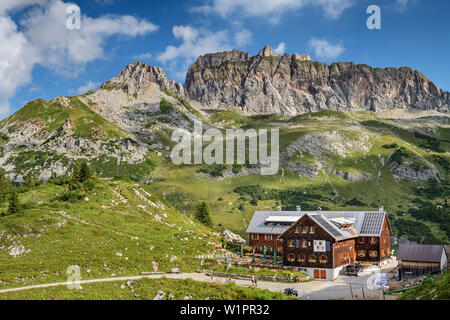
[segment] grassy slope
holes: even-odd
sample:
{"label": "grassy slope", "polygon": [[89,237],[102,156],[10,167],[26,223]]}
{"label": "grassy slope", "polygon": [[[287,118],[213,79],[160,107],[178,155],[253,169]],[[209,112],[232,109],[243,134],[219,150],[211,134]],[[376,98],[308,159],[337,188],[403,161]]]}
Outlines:
{"label": "grassy slope", "polygon": [[[304,177],[287,169],[274,176],[261,176],[257,175],[227,178],[219,182],[195,175],[200,166],[174,166],[168,161],[160,160],[156,165],[156,170],[153,176],[156,182],[151,188],[162,195],[179,210],[188,213],[192,212],[196,202],[200,200],[209,200],[215,224],[228,228],[245,236],[246,225],[250,220],[255,210],[272,210],[279,204],[275,199],[259,201],[257,206],[253,206],[247,201],[240,199],[239,195],[233,192],[236,187],[259,184],[266,189],[295,190],[306,193],[305,199],[311,206],[335,209],[364,210],[368,208],[375,209],[383,205],[393,220],[397,218],[397,213],[404,212],[416,205],[411,201],[419,197],[413,193],[416,188],[426,186],[424,182],[405,179],[396,181],[389,169],[389,162],[382,165],[379,158],[386,158],[396,151],[382,146],[395,143],[412,154],[417,154],[424,157],[438,167],[444,179],[448,172],[433,161],[433,156],[439,154],[421,147],[425,140],[414,137],[412,130],[400,129],[391,121],[378,119],[374,114],[369,112],[349,113],[329,111],[299,116],[288,120],[279,118],[268,120],[257,119],[253,121],[227,111],[211,115],[210,120],[217,122],[234,120],[234,123],[226,122],[226,126],[252,128],[277,126],[281,128],[280,137],[281,148],[285,147],[302,135],[316,131],[336,130],[351,135],[356,134],[348,126],[356,124],[373,136],[373,146],[367,155],[357,151],[350,157],[342,158],[329,154],[325,160],[337,168],[351,172],[369,172],[374,178],[368,181],[351,182],[331,173],[321,174],[315,179]],[[430,229],[434,237],[445,242],[449,239],[435,222],[421,221]],[[357,206],[351,206],[345,203],[355,197],[364,204]],[[441,148],[445,141],[449,129],[439,128],[445,133],[440,135]],[[417,221],[407,214],[398,218],[402,220]],[[308,199],[308,194],[319,195],[321,199]],[[439,204],[444,200],[442,195],[432,201]],[[383,132],[373,122],[382,123]],[[448,154],[439,153],[441,157],[449,159]],[[448,186],[448,182],[444,180],[443,184]],[[389,131],[384,124],[388,124]]]}
{"label": "grassy slope", "polygon": [[124,137],[124,132],[117,126],[109,122],[92,110],[77,97],[69,97],[70,102],[68,106],[63,106],[57,103],[53,103],[40,99],[38,99],[27,104],[22,108],[11,116],[0,123],[0,127],[12,122],[21,121],[37,121],[43,123],[46,129],[50,131],[56,130],[63,125],[67,119],[71,119],[75,125],[74,133],[85,136],[90,136],[93,131],[97,130],[102,130],[105,134],[105,138]]}
{"label": "grassy slope", "polygon": [[441,275],[426,278],[423,282],[422,286],[405,292],[399,298],[399,300],[450,300],[450,270]]}
{"label": "grassy slope", "polygon": [[231,283],[225,285],[199,282],[189,279],[184,280],[166,279],[146,279],[144,280],[133,281],[131,285],[134,291],[133,293],[127,285],[124,289],[119,288],[126,283],[120,282],[114,282],[98,283],[83,285],[81,290],[70,290],[64,286],[41,289],[36,289],[5,294],[0,294],[0,299],[18,299],[35,300],[46,299],[69,300],[91,299],[114,300],[128,300],[135,299],[150,300],[154,298],[159,289],[163,290],[168,296],[171,292],[175,300],[181,300],[186,296],[191,295],[193,300],[203,300],[207,298],[214,300],[283,300],[287,298],[281,293],[274,293],[269,291],[256,288],[244,288]]}
{"label": "grassy slope", "polygon": [[[212,243],[220,240],[207,228],[187,218],[153,195],[149,196],[145,194],[143,186],[120,181],[100,180],[95,190],[86,194],[90,201],[81,200],[74,203],[58,201],[56,194],[64,193],[64,187],[54,185],[49,183],[40,186],[36,189],[20,195],[20,200],[27,208],[22,213],[11,216],[0,216],[0,231],[3,235],[0,241],[0,288],[14,287],[40,283],[66,281],[66,269],[72,265],[80,265],[82,279],[110,277],[113,273],[117,276],[136,275],[143,271],[152,271],[152,261],[158,261],[160,271],[168,271],[174,267],[180,267],[184,272],[193,271],[200,266],[200,261],[195,259],[195,255],[215,252]],[[10,256],[11,247],[22,247],[30,251],[18,257]],[[6,212],[6,205],[0,206],[0,211]],[[162,222],[156,221],[157,216],[161,218]],[[176,261],[169,261],[176,256]],[[157,207],[148,202],[154,203]]]}

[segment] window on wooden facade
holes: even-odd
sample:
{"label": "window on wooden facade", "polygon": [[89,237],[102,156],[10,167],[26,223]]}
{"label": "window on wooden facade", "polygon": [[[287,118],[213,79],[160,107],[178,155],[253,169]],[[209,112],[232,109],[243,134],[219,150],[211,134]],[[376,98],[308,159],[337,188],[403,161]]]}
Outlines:
{"label": "window on wooden facade", "polygon": [[265,240],[270,240],[268,241],[272,240],[272,235],[270,234],[266,234],[265,236]]}
{"label": "window on wooden facade", "polygon": [[289,240],[289,247],[293,248],[294,246],[294,240]]}
{"label": "window on wooden facade", "polygon": [[273,249],[270,245],[268,248],[268,252],[273,252]]}
{"label": "window on wooden facade", "polygon": [[287,260],[290,262],[294,262],[295,260],[295,255],[291,253],[287,255]]}
{"label": "window on wooden facade", "polygon": [[295,228],[295,233],[299,233],[299,230],[297,225]]}
{"label": "window on wooden facade", "polygon": [[302,247],[305,248],[307,247],[307,240],[302,240]]}
{"label": "window on wooden facade", "polygon": [[327,263],[327,256],[322,256],[324,255],[320,256],[319,261],[321,263]]}
{"label": "window on wooden facade", "polygon": [[362,244],[365,243],[365,238],[364,237],[360,237],[358,240],[358,242]]}
{"label": "window on wooden facade", "polygon": [[259,236],[258,238],[258,234],[253,234],[252,236],[253,240],[258,240]]}
{"label": "window on wooden facade", "polygon": [[305,255],[298,255],[297,260],[299,262],[305,262],[306,260],[306,259]]}
{"label": "window on wooden facade", "polygon": [[372,257],[377,257],[378,255],[378,251],[374,250],[370,250],[369,252],[369,256]]}
{"label": "window on wooden facade", "polygon": [[307,233],[308,231],[308,227],[307,226],[303,226],[302,229],[302,233]]}
{"label": "window on wooden facade", "polygon": [[365,257],[366,255],[366,251],[364,250],[359,250],[358,255],[360,257]]}
{"label": "window on wooden facade", "polygon": [[313,234],[314,232],[314,226],[311,226],[310,229],[310,233]]}
{"label": "window on wooden facade", "polygon": [[316,257],[314,255],[310,255],[309,257],[308,255],[308,262],[313,263],[317,262],[316,261]]}
{"label": "window on wooden facade", "polygon": [[376,238],[375,237],[371,237],[370,239],[370,243],[372,244],[376,244]]}
{"label": "window on wooden facade", "polygon": [[296,248],[300,248],[300,240],[296,240]]}

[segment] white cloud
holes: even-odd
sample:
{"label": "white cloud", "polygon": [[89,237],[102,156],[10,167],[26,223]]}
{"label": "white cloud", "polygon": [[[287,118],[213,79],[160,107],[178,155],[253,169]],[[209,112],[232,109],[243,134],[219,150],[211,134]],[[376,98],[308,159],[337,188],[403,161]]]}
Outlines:
{"label": "white cloud", "polygon": [[344,52],[345,48],[343,47],[342,43],[339,43],[334,45],[324,39],[321,39],[311,38],[309,42],[309,46],[316,56],[323,59],[333,59],[337,57]]}
{"label": "white cloud", "polygon": [[191,26],[174,26],[172,32],[175,38],[181,42],[178,46],[172,45],[167,46],[164,51],[159,54],[156,59],[164,64],[164,68],[170,75],[173,78],[180,81],[184,80],[187,70],[192,63],[200,56],[208,53],[212,53],[230,50],[237,47],[246,47],[252,40],[252,36],[251,32],[245,29],[238,29],[239,25],[237,23],[231,31],[226,29],[213,32],[209,30],[201,28],[195,28]]}
{"label": "white cloud", "polygon": [[178,39],[182,39],[185,42],[191,42],[196,40],[198,36],[199,32],[194,28],[190,26],[174,26],[172,30],[174,37]]}
{"label": "white cloud", "polygon": [[152,54],[150,53],[141,53],[143,54],[134,55],[132,58],[132,59],[142,61],[150,60],[152,58]]}
{"label": "white cloud", "polygon": [[281,42],[278,46],[278,47],[273,50],[276,52],[276,53],[281,55],[285,53],[286,49],[286,46],[284,42]]}
{"label": "white cloud", "polygon": [[325,16],[331,19],[338,19],[345,10],[354,5],[355,0],[260,0],[256,1],[238,0],[211,0],[207,5],[192,8],[191,11],[207,14],[213,13],[225,18],[229,17],[236,14],[240,14],[244,16],[251,17],[264,16],[269,18],[269,22],[273,24],[279,23],[281,15],[287,12],[295,11],[303,8],[307,6],[318,6],[322,8]]}
{"label": "white cloud", "polygon": [[235,41],[238,46],[245,46],[252,42],[252,34],[249,30],[245,29],[243,29],[235,34]]}
{"label": "white cloud", "polygon": [[34,9],[21,21],[26,36],[31,42],[46,58],[42,60],[42,64],[55,70],[61,72],[73,72],[85,63],[104,57],[103,47],[107,39],[112,36],[119,35],[134,37],[156,31],[158,27],[151,23],[144,20],[139,20],[131,16],[103,16],[94,19],[86,16],[82,16],[80,30],[70,30],[65,27],[67,18],[66,10],[67,4],[59,0],[53,0],[51,5]]}
{"label": "white cloud", "polygon": [[163,52],[156,58],[163,63],[179,58],[192,59],[204,54],[227,50],[231,48],[231,47],[228,41],[229,38],[227,30],[224,30],[216,32],[211,32],[204,30],[198,30],[190,26],[174,26],[172,31],[175,38],[182,40],[182,44],[177,47],[172,45],[167,46],[164,52]]}
{"label": "white cloud", "polygon": [[47,4],[51,1],[49,0],[1,0],[0,3],[0,14],[3,14],[10,11],[19,10],[29,6],[38,5],[43,5]]}
{"label": "white cloud", "polygon": [[18,31],[17,26],[11,18],[0,15],[0,102],[0,115],[7,113],[10,108],[8,100],[14,96],[17,88],[27,83],[31,80],[31,75],[32,69],[37,60],[37,53],[22,33]]}
{"label": "white cloud", "polygon": [[91,90],[97,89],[100,85],[102,83],[98,82],[95,82],[89,81],[86,85],[82,86],[77,90],[78,94],[83,94]]}
{"label": "white cloud", "polygon": [[408,0],[396,0],[395,5],[397,11],[402,12],[406,10],[407,9],[408,5],[410,5],[412,1]]}
{"label": "white cloud", "polygon": [[[33,68],[37,63],[63,74],[73,76],[83,69],[86,63],[105,57],[104,47],[108,38],[115,36],[132,37],[144,35],[157,30],[158,26],[146,20],[141,20],[131,16],[108,15],[97,18],[91,18],[83,15],[81,19],[81,30],[70,30],[66,28],[67,15],[66,10],[70,3],[66,3],[61,0],[0,0],[0,113],[6,114],[9,110],[9,99],[14,96],[18,88],[30,82]],[[13,12],[21,17],[19,25],[8,15]]]}
{"label": "white cloud", "polygon": [[339,19],[343,12],[347,9],[351,7],[355,4],[355,0],[315,0],[313,4],[321,6],[325,16],[331,19]]}

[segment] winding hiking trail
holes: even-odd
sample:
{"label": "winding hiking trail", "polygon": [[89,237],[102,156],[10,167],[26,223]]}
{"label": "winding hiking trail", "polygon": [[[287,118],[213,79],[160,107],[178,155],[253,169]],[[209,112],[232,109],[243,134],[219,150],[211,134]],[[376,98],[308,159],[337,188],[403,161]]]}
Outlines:
{"label": "winding hiking trail", "polygon": [[[369,268],[365,270],[357,277],[340,276],[335,281],[316,281],[300,283],[284,283],[276,282],[258,281],[258,288],[265,289],[275,292],[283,292],[285,288],[291,287],[297,289],[299,293],[298,299],[311,300],[348,299],[350,294],[349,287],[352,284],[354,292],[359,295],[363,289],[368,299],[380,299],[379,290],[370,290],[367,286],[367,280],[373,273],[392,269],[395,265],[390,265],[380,269],[376,267]],[[203,282],[225,284],[226,279],[214,277],[213,281],[210,277],[203,273],[183,273],[179,274],[159,274],[117,277],[86,280],[82,280],[78,282],[63,282],[34,285],[0,290],[0,294],[19,291],[59,286],[108,282],[149,279],[158,279],[164,277],[171,279],[191,279],[197,281]],[[252,285],[250,280],[233,279],[232,282],[243,287],[251,287]]]}
{"label": "winding hiking trail", "polygon": [[[6,293],[34,289],[53,287],[57,286],[85,284],[107,282],[124,281],[131,280],[156,279],[164,277],[171,278],[180,278],[184,279],[189,278],[194,274],[185,273],[187,274],[168,274],[146,275],[133,276],[102,278],[98,279],[82,280],[75,282],[62,282],[50,283],[35,285],[14,288],[6,289],[0,289],[0,293]],[[185,277],[173,277],[176,276],[180,276],[182,275]]]}

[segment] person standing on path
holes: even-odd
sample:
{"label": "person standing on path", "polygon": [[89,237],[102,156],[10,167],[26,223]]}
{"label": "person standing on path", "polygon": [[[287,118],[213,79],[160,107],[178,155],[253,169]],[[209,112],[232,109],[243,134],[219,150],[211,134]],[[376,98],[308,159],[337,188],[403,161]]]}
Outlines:
{"label": "person standing on path", "polygon": [[254,284],[256,288],[257,286],[257,276],[255,276],[254,279]]}

